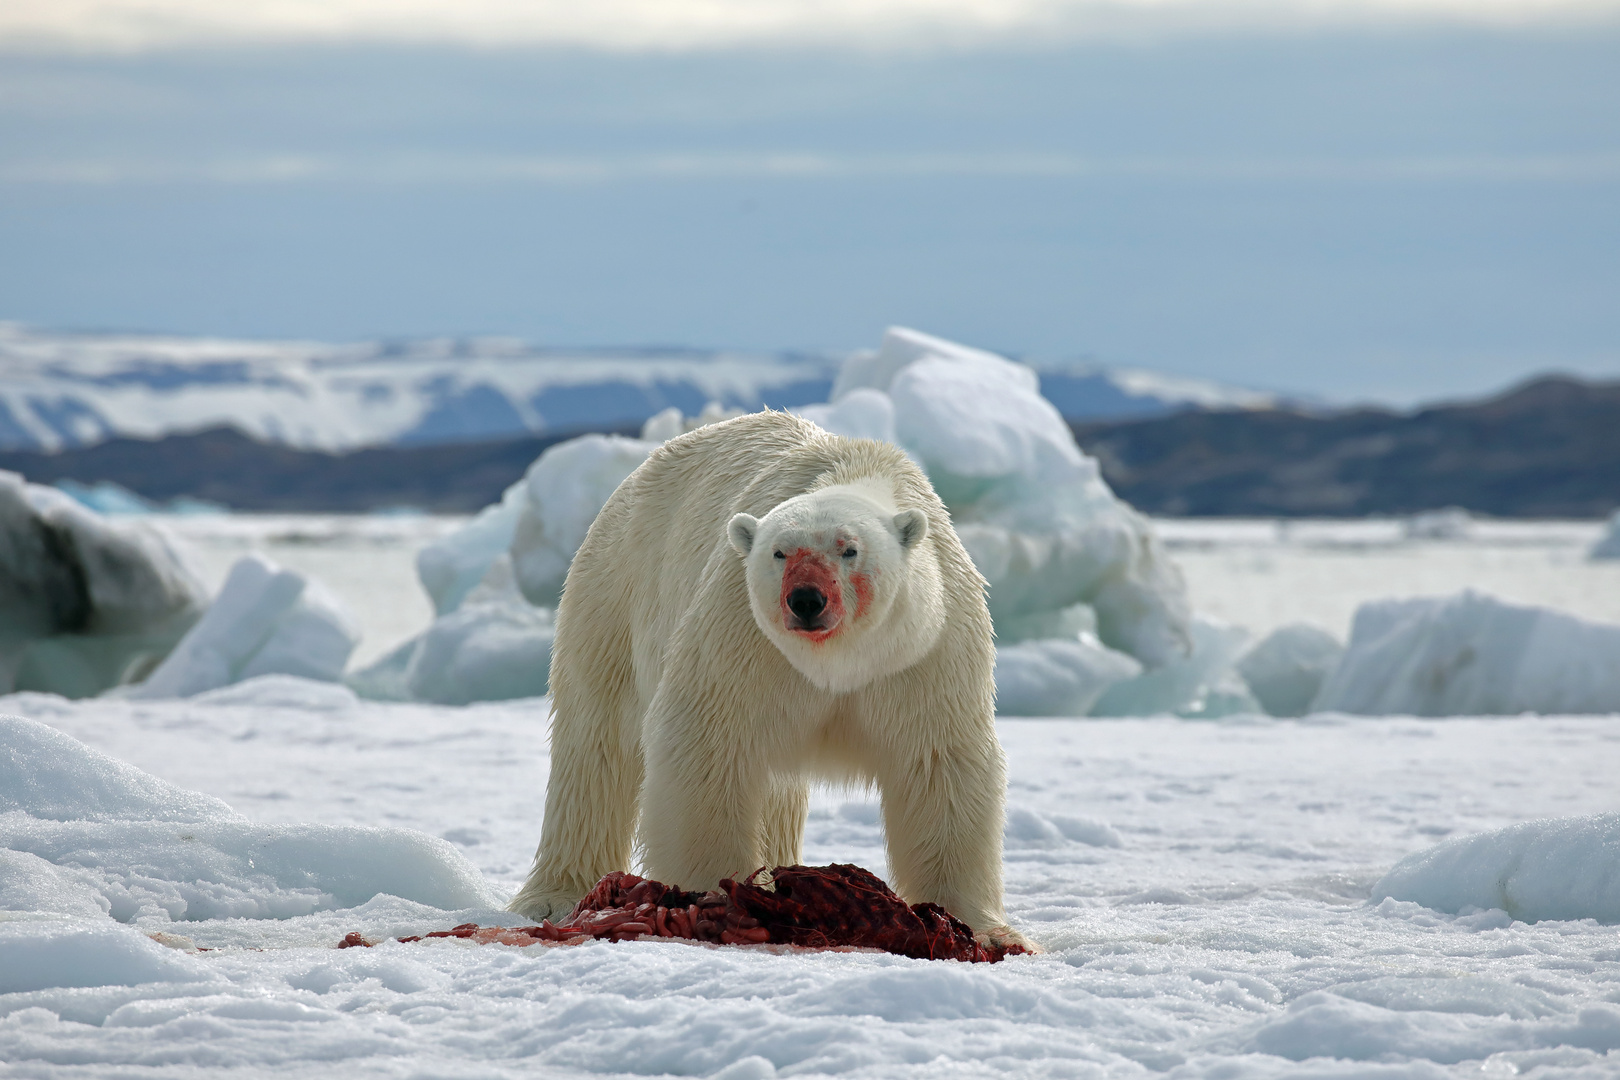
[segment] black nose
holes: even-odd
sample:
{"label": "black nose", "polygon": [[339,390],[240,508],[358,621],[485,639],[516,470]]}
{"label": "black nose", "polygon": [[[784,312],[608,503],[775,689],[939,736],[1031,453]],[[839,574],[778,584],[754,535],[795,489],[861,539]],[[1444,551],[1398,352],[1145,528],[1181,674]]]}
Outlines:
{"label": "black nose", "polygon": [[798,586],[791,591],[787,599],[788,607],[799,620],[807,623],[815,619],[827,606],[826,596],[818,589],[810,586]]}

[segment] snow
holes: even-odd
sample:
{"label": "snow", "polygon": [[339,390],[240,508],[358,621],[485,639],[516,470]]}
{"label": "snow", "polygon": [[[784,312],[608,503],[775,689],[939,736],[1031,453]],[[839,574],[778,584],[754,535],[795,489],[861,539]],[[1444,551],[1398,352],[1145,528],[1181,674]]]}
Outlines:
{"label": "snow", "polygon": [[[377,826],[418,837],[412,866],[452,869],[451,844],[494,897],[371,895],[372,880],[332,896],[343,905],[280,918],[229,916],[176,922],[156,900],[127,924],[95,911],[0,914],[0,1058],[21,1075],[273,1073],[291,1076],[729,1075],[1202,1077],[1206,1076],[1613,1076],[1620,1040],[1620,956],[1613,927],[1588,918],[1527,923],[1500,909],[1455,913],[1379,896],[1374,886],[1405,858],[1449,837],[1494,833],[1529,819],[1609,814],[1620,753],[1611,717],[1425,721],[1399,718],[1001,720],[1010,778],[1005,867],[1011,917],[1048,947],[1043,956],[974,967],[869,954],[776,954],[655,942],[527,950],[446,942],[334,950],[349,930],[380,937],[500,918],[488,908],[521,880],[539,831],[547,763],[545,701],[486,703],[460,708],[358,700],[337,686],[261,679],[191,699],[147,701],[16,695],[0,703],[66,734],[14,721],[2,729],[27,758],[0,782],[8,794],[31,761],[74,777],[52,812],[86,807],[84,820],[52,821],[7,808],[8,836],[60,827],[122,842],[84,851],[139,857],[178,878],[158,835],[129,825],[166,812],[170,835],[210,820],[223,847],[232,821],[297,837],[314,868],[358,852],[340,839]],[[813,797],[806,858],[884,868],[877,802],[865,791],[820,790]],[[102,895],[115,876],[33,857],[67,879],[60,895]],[[261,883],[233,900],[287,901],[285,885]],[[146,932],[175,934],[214,952],[159,947]],[[69,734],[131,764],[73,748]],[[230,869],[228,846],[206,859]]]}
{"label": "snow", "polygon": [[221,590],[202,617],[146,679],[122,692],[132,697],[185,697],[263,675],[286,674],[327,681],[340,680],[359,635],[340,602],[320,585],[255,553],[241,557],[231,570]]}
{"label": "snow", "polygon": [[1550,920],[1595,920],[1609,924],[1620,923],[1620,812],[1532,821],[1485,833],[1453,839],[1404,859],[1373,887],[1372,898],[1414,902],[1428,908],[1461,915],[1496,910],[1513,919],[1528,923]]}
{"label": "snow", "polygon": [[1536,713],[1620,713],[1620,624],[1597,623],[1549,609],[1510,604],[1470,589],[1450,597],[1383,600],[1364,604],[1357,612],[1346,652],[1311,705],[1314,710],[1373,714],[1404,713],[1424,716]]}
{"label": "snow", "polygon": [[197,618],[203,602],[202,587],[186,560],[162,530],[147,521],[111,521],[92,512],[62,492],[26,482],[16,474],[0,471],[0,688],[39,689],[82,697],[140,677],[174,645]]}

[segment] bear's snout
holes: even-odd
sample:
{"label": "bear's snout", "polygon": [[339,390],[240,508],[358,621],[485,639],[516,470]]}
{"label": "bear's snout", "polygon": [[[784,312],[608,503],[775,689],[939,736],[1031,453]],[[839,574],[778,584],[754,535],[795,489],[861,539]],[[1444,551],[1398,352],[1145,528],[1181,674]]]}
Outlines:
{"label": "bear's snout", "polygon": [[805,624],[810,624],[827,608],[827,598],[821,590],[812,586],[802,585],[791,590],[787,599],[788,607],[795,617]]}
{"label": "bear's snout", "polygon": [[784,628],[816,643],[821,643],[837,632],[844,615],[841,588],[835,573],[825,560],[801,548],[786,555],[780,600]]}

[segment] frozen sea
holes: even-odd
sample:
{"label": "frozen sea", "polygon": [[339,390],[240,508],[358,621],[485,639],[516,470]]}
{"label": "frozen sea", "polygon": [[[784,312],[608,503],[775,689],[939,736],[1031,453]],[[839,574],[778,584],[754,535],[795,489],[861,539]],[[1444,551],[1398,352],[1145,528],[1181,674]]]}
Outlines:
{"label": "frozen sea", "polygon": [[[167,951],[107,919],[106,952],[126,957],[124,969],[81,957],[80,970],[0,996],[0,1075],[11,1076],[776,1076],[1558,1077],[1620,1075],[1620,928],[1591,920],[1526,923],[1491,907],[1450,915],[1404,901],[1371,899],[1374,884],[1400,859],[1447,839],[1539,818],[1620,810],[1620,721],[1613,717],[1413,718],[1322,715],[1300,720],[1001,720],[1010,773],[1005,867],[1009,916],[1048,951],[978,967],[873,954],[794,954],[658,942],[519,949],[448,941],[335,951],[344,933],[401,934],[496,917],[488,910],[447,911],[386,897],[283,919],[134,917],[136,930],[180,933],[211,952]],[[340,688],[275,678],[177,702],[71,701],[35,694],[0,699],[0,712],[29,717],[178,786],[218,797],[258,825],[393,826],[447,839],[501,896],[517,887],[538,836],[548,764],[544,699],[454,707],[361,702]],[[1586,523],[1476,523],[1465,537],[1411,539],[1399,521],[1279,525],[1273,522],[1161,522],[1199,610],[1256,631],[1303,618],[1343,636],[1360,600],[1474,589],[1620,622],[1620,566],[1583,559],[1600,528]],[[416,632],[431,614],[410,565],[417,546],[454,524],[438,518],[229,518],[178,521],[206,573],[220,577],[236,555],[253,548],[321,579],[356,608],[369,657]],[[805,838],[808,862],[853,861],[884,873],[877,805],[867,791],[819,791]],[[39,923],[40,928],[84,934],[82,922]]]}

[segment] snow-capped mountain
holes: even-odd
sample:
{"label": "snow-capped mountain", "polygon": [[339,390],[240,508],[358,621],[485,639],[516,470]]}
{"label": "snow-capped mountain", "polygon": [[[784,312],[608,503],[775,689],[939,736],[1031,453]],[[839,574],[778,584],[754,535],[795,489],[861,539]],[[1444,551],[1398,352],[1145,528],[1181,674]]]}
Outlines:
{"label": "snow-capped mountain", "polygon": [[[710,400],[736,408],[792,407],[826,400],[843,357],[831,354],[730,352],[671,349],[557,350],[494,338],[348,344],[50,332],[0,322],[0,449],[51,451],[89,445],[114,436],[149,438],[228,425],[264,441],[329,452],[367,446],[466,442],[528,434],[631,426],[672,405],[694,415]],[[1186,408],[1267,408],[1277,403],[1274,396],[1190,379],[1068,362],[1035,362],[1045,395],[1067,416],[1081,418],[1148,416]]]}

